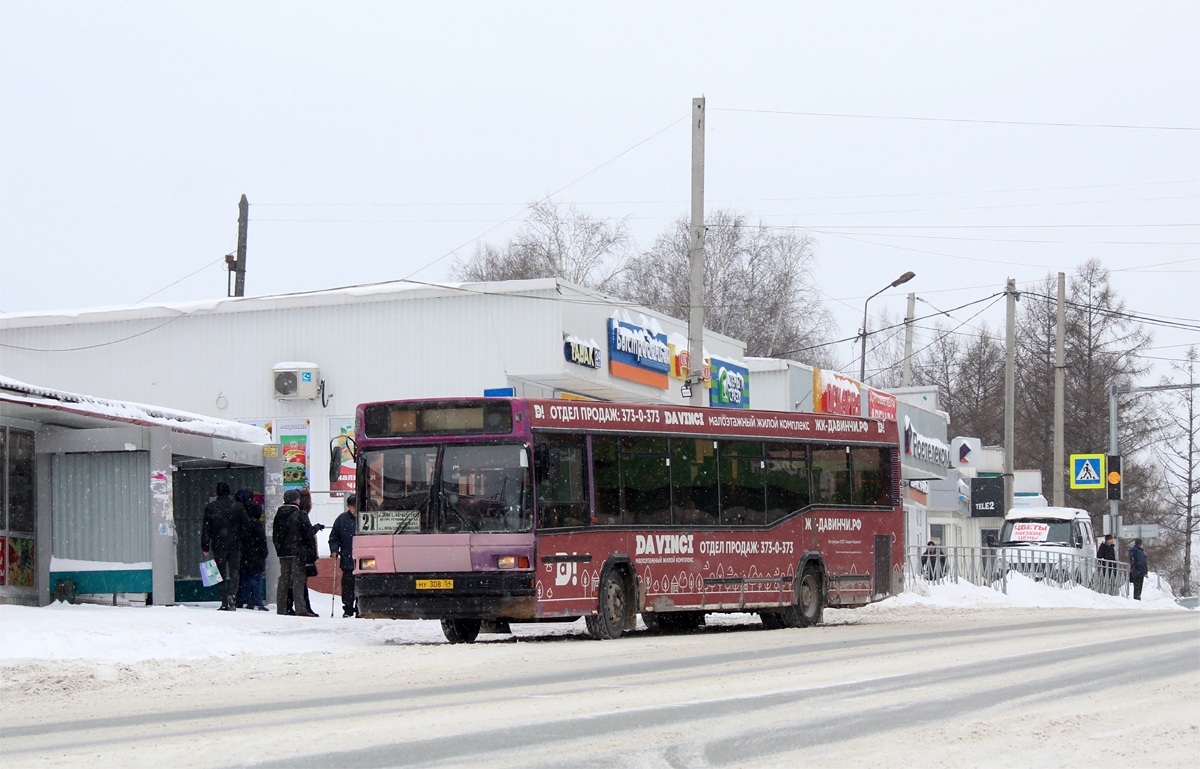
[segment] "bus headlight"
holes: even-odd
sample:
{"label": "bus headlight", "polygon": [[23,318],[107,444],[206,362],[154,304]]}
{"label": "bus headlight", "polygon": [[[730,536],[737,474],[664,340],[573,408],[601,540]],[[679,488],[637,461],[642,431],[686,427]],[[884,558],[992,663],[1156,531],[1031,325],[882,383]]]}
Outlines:
{"label": "bus headlight", "polygon": [[512,569],[516,567],[516,556],[499,556],[497,559],[497,565],[499,569]]}
{"label": "bus headlight", "polygon": [[376,570],[376,559],[373,557],[359,558],[359,570]]}

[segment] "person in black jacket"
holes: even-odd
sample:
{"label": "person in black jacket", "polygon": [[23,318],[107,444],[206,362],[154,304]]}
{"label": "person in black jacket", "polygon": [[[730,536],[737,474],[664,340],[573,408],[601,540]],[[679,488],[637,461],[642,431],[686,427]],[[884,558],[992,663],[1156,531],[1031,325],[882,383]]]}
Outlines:
{"label": "person in black jacket", "polygon": [[[277,586],[277,613],[315,617],[307,602],[305,563],[308,550],[316,548],[315,537],[307,514],[299,508],[300,494],[293,488],[284,494],[284,503],[278,510],[274,520],[272,537],[280,563],[280,574]],[[294,596],[295,606],[293,611],[288,598],[289,592]]]}
{"label": "person in black jacket", "polygon": [[1097,570],[1100,577],[1100,592],[1111,594],[1115,591],[1114,579],[1117,557],[1113,535],[1109,534],[1104,536],[1104,541],[1097,549]]}
{"label": "person in black jacket", "polygon": [[216,498],[205,507],[201,536],[201,548],[206,558],[211,556],[215,561],[222,577],[220,610],[233,612],[238,592],[242,540],[248,523],[245,510],[240,503],[230,498],[230,489],[227,483],[221,482],[216,485]]}
{"label": "person in black jacket", "polygon": [[1128,553],[1130,564],[1130,581],[1133,585],[1134,599],[1140,601],[1142,593],[1144,579],[1148,572],[1148,566],[1145,554],[1141,546],[1143,541],[1139,538],[1134,540],[1134,546],[1130,548]]}
{"label": "person in black jacket", "polygon": [[242,504],[247,513],[248,524],[242,540],[240,571],[240,581],[237,604],[239,608],[251,608],[265,611],[263,588],[263,574],[268,553],[266,541],[262,506],[256,502],[251,491],[243,489],[234,494],[236,500]]}
{"label": "person in black jacket", "polygon": [[330,554],[335,557],[340,556],[338,564],[342,572],[341,590],[343,609],[343,617],[355,617],[354,562],[352,548],[356,525],[356,495],[350,495],[347,499],[347,509],[334,521],[329,538]]}

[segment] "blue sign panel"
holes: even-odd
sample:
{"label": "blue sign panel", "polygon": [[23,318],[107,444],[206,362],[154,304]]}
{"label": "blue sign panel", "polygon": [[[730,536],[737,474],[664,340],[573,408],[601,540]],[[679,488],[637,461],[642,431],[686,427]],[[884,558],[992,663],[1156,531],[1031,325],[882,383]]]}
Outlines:
{"label": "blue sign panel", "polygon": [[712,375],[710,393],[710,406],[714,407],[750,409],[748,369],[737,365],[714,358],[710,359]]}
{"label": "blue sign panel", "polygon": [[484,397],[515,397],[515,388],[510,387],[508,388],[493,388],[484,390]]}
{"label": "blue sign panel", "polygon": [[665,333],[653,334],[645,328],[610,318],[608,322],[609,332],[609,359],[610,373],[616,376],[663,389],[668,388],[668,374],[670,370],[670,350]]}

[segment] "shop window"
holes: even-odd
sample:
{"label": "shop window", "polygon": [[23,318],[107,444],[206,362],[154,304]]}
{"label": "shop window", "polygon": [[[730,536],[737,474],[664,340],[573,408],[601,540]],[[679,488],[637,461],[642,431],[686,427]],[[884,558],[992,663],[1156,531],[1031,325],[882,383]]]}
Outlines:
{"label": "shop window", "polygon": [[889,507],[893,506],[892,489],[892,473],[890,449],[855,447],[851,452],[853,475],[853,504],[860,505]]}
{"label": "shop window", "polygon": [[851,479],[849,461],[850,457],[848,447],[817,446],[812,449],[811,480],[814,502],[818,504],[836,504],[840,505],[851,504]]}
{"label": "shop window", "polygon": [[669,525],[671,521],[671,478],[666,439],[627,436],[622,438],[621,473],[623,498],[626,522],[638,525]]}
{"label": "shop window", "polygon": [[4,567],[0,575],[0,585],[11,587],[34,587],[34,535],[36,524],[34,458],[34,436],[30,433],[0,427],[0,546],[5,550],[0,556],[0,562]]}
{"label": "shop window", "polygon": [[671,472],[674,508],[673,523],[677,525],[697,526],[716,525],[720,522],[719,509],[717,453],[716,443],[710,439],[677,439],[671,439]]}
{"label": "shop window", "polygon": [[807,446],[798,444],[775,444],[769,443],[765,445],[766,467],[767,523],[773,523],[806,507],[811,503]]}
{"label": "shop window", "polygon": [[722,524],[730,526],[750,526],[763,525],[766,521],[764,479],[765,461],[763,457],[763,446],[760,442],[740,441],[721,442],[721,480]]}
{"label": "shop window", "polygon": [[619,525],[623,524],[621,493],[620,467],[617,437],[595,435],[591,438],[592,448],[593,475],[595,486],[595,524],[600,525]]}
{"label": "shop window", "polygon": [[538,528],[576,527],[588,525],[590,517],[590,504],[586,466],[587,440],[585,436],[551,434],[535,436],[534,459],[537,483]]}

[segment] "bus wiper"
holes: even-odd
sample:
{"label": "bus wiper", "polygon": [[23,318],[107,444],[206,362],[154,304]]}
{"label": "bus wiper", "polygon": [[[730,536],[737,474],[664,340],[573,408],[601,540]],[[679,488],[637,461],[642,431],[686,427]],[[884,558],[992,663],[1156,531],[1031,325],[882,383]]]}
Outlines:
{"label": "bus wiper", "polygon": [[466,530],[474,532],[478,531],[478,527],[458,509],[456,504],[451,503],[448,498],[450,496],[443,490],[442,492],[443,510],[448,510],[454,514],[460,521]]}

